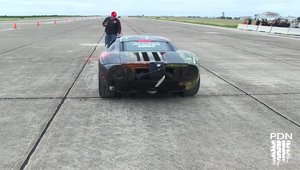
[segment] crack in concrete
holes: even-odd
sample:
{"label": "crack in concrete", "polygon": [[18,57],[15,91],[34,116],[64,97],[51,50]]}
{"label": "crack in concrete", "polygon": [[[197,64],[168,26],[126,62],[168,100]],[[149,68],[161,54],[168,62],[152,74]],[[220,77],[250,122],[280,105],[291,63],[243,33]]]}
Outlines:
{"label": "crack in concrete", "polygon": [[261,101],[253,96],[253,94],[248,93],[232,83],[220,76],[215,73],[209,69],[201,65],[201,67],[205,69],[206,70],[220,79],[224,81],[233,87],[244,93],[246,93],[244,94],[250,97],[259,103],[263,105],[278,115],[287,120],[298,127],[300,127],[300,124],[299,124],[291,119],[290,119],[274,109],[273,108],[262,101]]}
{"label": "crack in concrete", "polygon": [[[79,72],[71,85],[65,94],[63,98],[61,98],[61,102],[60,103],[57,107],[55,111],[52,116],[48,122],[37,140],[34,145],[30,152],[23,163],[20,169],[23,170],[26,166],[28,163],[31,157],[40,143],[50,126],[54,119],[64,103],[71,90],[79,78],[79,77],[83,71],[89,61],[90,60],[86,60],[84,64]],[[98,45],[103,38],[104,37],[104,33],[100,38],[100,39],[97,44],[94,48],[89,57],[90,59],[96,50],[98,46]]]}
{"label": "crack in concrete", "polygon": [[[3,97],[5,98],[0,98],[0,100],[41,100],[62,99],[65,97]],[[243,96],[249,96],[246,94],[200,94],[197,96],[210,97],[226,97]],[[270,96],[287,95],[300,95],[300,93],[272,93],[266,94],[268,93],[263,94],[257,93],[249,93],[249,95],[258,96]],[[76,97],[66,97],[66,99],[101,99],[101,97],[97,96],[80,96]]]}
{"label": "crack in concrete", "polygon": [[61,99],[64,97],[3,97],[5,98],[0,98],[0,100],[41,100],[56,99]]}
{"label": "crack in concrete", "polygon": [[52,35],[36,41],[25,44],[14,48],[0,53],[0,55],[1,55],[17,50],[22,48],[36,43],[41,42],[48,39],[61,35],[65,33],[73,31],[79,29],[83,27],[86,27],[86,25],[81,25],[81,26],[73,28],[73,29],[68,30],[61,32],[57,34]]}
{"label": "crack in concrete", "polygon": [[202,38],[200,39],[205,40],[209,42],[225,46],[226,47],[232,48],[236,50],[242,51],[250,54],[258,56],[272,60],[282,63],[293,66],[298,67],[300,67],[299,65],[294,64],[281,60],[266,56],[266,55],[259,54],[248,50],[236,48],[237,47],[232,46],[222,43],[207,39]]}
{"label": "crack in concrete", "polygon": [[[233,87],[240,91],[251,98],[269,109],[278,115],[287,120],[298,127],[300,127],[300,124],[299,124],[291,119],[285,116],[281,113],[277,111],[270,106],[269,106],[265,103],[254,97],[253,94],[251,94],[243,90],[239,87],[230,82],[224,78],[218,75],[209,69],[201,65],[201,67],[209,72],[218,78],[222,80]],[[201,38],[204,40],[218,44],[224,45],[224,46],[232,48],[238,50],[250,53],[251,54],[256,55],[267,58],[280,62],[290,65],[296,66],[299,67],[298,65],[294,65],[289,63],[283,62],[283,61],[272,58],[259,54],[249,51],[243,49],[239,49],[235,47],[228,45],[222,44],[224,43],[217,42],[210,40]],[[142,30],[141,32],[146,32],[134,25],[130,25],[131,28],[134,27],[137,29]],[[136,32],[134,29],[132,30]]]}

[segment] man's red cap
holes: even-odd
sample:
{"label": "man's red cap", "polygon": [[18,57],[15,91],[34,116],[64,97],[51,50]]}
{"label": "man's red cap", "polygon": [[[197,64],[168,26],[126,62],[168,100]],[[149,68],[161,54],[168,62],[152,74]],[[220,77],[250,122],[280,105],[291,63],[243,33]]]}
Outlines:
{"label": "man's red cap", "polygon": [[115,18],[116,16],[117,18],[117,13],[114,11],[112,11],[111,16]]}

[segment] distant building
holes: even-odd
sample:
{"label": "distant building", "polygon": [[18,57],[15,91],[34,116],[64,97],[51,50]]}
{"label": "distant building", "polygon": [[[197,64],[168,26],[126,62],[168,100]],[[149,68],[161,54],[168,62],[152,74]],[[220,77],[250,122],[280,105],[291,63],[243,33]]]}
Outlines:
{"label": "distant building", "polygon": [[255,14],[255,18],[257,19],[261,19],[274,20],[282,17],[280,15],[279,13],[271,12],[266,12],[259,14]]}
{"label": "distant building", "polygon": [[287,19],[289,21],[297,21],[297,17],[291,16],[286,17],[284,18]]}
{"label": "distant building", "polygon": [[253,19],[253,17],[251,16],[242,16],[238,17],[240,20]]}

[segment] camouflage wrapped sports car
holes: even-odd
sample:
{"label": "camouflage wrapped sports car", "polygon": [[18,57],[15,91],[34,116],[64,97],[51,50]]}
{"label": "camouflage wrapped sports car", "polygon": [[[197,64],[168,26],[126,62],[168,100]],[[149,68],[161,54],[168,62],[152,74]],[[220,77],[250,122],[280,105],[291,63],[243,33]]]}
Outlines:
{"label": "camouflage wrapped sports car", "polygon": [[192,53],[187,51],[179,50],[166,38],[157,36],[141,35],[136,35],[134,36],[124,36],[119,38],[105,51],[99,56],[99,93],[102,98],[109,98],[118,96],[123,93],[147,93],[151,94],[162,93],[178,93],[185,96],[194,96],[198,92],[200,85],[200,81],[199,62],[197,57]]}

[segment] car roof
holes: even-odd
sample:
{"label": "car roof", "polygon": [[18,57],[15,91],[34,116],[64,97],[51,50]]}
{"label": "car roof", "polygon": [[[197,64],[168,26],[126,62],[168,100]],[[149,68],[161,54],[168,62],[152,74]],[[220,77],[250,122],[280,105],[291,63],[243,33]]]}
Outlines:
{"label": "car roof", "polygon": [[131,35],[129,36],[123,36],[120,38],[120,42],[131,41],[145,40],[160,41],[166,42],[170,42],[170,40],[166,38],[161,36],[147,35]]}

